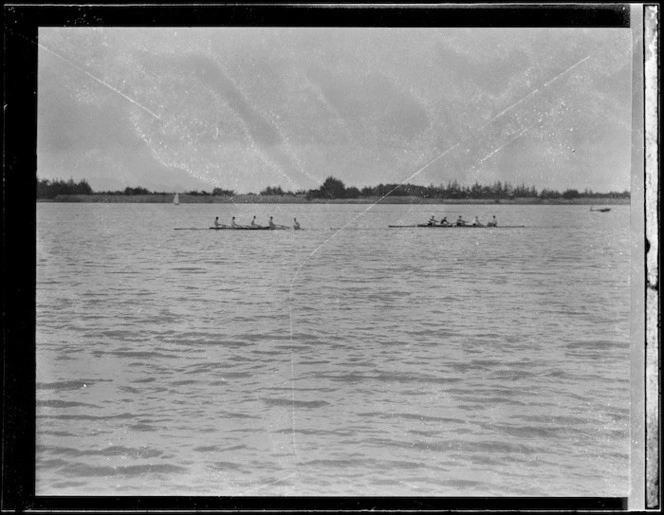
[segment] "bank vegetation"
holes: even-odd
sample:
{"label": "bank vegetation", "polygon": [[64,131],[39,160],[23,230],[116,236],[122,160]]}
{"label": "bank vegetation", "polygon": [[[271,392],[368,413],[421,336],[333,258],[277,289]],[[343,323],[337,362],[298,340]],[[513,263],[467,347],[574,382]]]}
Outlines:
{"label": "bank vegetation", "polygon": [[[508,182],[497,181],[490,185],[474,184],[468,187],[452,180],[445,185],[380,184],[376,186],[367,186],[360,189],[354,186],[348,187],[339,179],[329,176],[318,189],[291,191],[285,191],[279,186],[270,186],[258,193],[237,194],[232,190],[217,187],[209,191],[190,190],[177,193],[180,203],[395,203],[493,203],[548,204],[552,203],[591,204],[601,203],[614,204],[630,203],[630,191],[599,193],[587,189],[580,191],[573,189],[559,191],[545,188],[539,191],[533,186],[513,185]],[[41,201],[68,202],[103,202],[168,203],[173,202],[174,192],[154,192],[142,187],[128,187],[123,190],[94,192],[85,179],[79,182],[72,181],[37,179],[37,199]]]}

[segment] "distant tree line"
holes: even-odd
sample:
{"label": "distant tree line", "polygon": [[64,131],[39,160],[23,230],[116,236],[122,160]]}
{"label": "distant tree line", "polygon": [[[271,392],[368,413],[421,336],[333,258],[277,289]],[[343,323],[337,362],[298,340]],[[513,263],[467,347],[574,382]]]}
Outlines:
{"label": "distant tree line", "polygon": [[413,196],[423,198],[448,199],[492,199],[496,200],[520,198],[562,199],[587,198],[630,198],[630,193],[626,190],[622,192],[596,193],[589,189],[580,192],[575,189],[568,189],[561,192],[545,188],[539,192],[535,187],[522,184],[518,185],[513,185],[508,182],[495,181],[493,185],[482,185],[477,182],[470,186],[459,185],[457,181],[449,181],[447,185],[434,186],[433,184],[426,186],[393,183],[389,184],[382,184],[372,187],[363,187],[361,190],[355,187],[346,187],[342,181],[333,177],[328,177],[320,188],[310,190],[306,193],[307,199],[333,199],[354,198],[392,196]]}
{"label": "distant tree line", "polygon": [[[164,191],[158,192],[154,192],[142,187],[131,188],[133,187],[128,187],[123,190],[96,192],[94,194],[113,195],[173,195],[173,191],[165,192]],[[226,190],[219,188],[215,188],[212,192],[193,190],[182,193],[183,195],[202,196],[208,196],[212,195],[217,196],[232,196],[236,193],[232,190]]]}
{"label": "distant tree line", "polygon": [[[570,200],[577,198],[630,198],[630,192],[626,190],[622,192],[596,193],[589,189],[580,192],[575,189],[568,189],[561,192],[545,188],[539,192],[534,186],[514,185],[508,182],[497,181],[490,185],[482,185],[477,182],[470,186],[460,185],[456,180],[437,186],[432,185],[426,186],[392,183],[359,189],[353,186],[347,188],[341,180],[329,176],[318,189],[291,191],[285,191],[279,186],[269,186],[259,193],[263,196],[305,196],[307,200],[320,199],[347,199],[390,196],[410,196],[435,199],[491,199],[496,200],[519,198],[562,199]],[[52,199],[59,195],[101,194],[106,195],[169,195],[173,192],[153,192],[141,187],[127,187],[123,190],[98,192],[94,192],[85,179],[79,182],[58,180],[38,179],[37,186],[37,198]],[[235,191],[216,187],[211,192],[195,190],[184,192],[184,195],[203,196],[235,196]]]}
{"label": "distant tree line", "polygon": [[92,194],[93,190],[92,189],[85,179],[75,183],[72,178],[68,181],[61,180],[59,179],[51,181],[47,179],[38,179],[37,186],[37,198],[52,199],[61,194]]}
{"label": "distant tree line", "polygon": [[208,192],[204,190],[201,191],[195,190],[188,191],[184,193],[185,195],[202,196],[235,196],[235,190],[227,190],[217,187],[212,190],[212,192]]}

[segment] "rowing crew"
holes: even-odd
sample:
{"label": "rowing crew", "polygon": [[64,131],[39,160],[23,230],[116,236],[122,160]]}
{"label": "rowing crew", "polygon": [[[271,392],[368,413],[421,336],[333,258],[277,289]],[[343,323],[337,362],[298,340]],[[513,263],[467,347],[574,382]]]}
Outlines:
{"label": "rowing crew", "polygon": [[[235,216],[233,216],[231,220],[230,228],[245,228],[249,227],[262,228],[266,228],[263,226],[261,226],[256,223],[256,216],[253,217],[251,222],[249,226],[245,226],[237,224]],[[269,218],[268,225],[270,229],[283,229],[288,228],[287,226],[275,224],[271,215]],[[228,227],[219,222],[219,217],[216,217],[214,223],[215,227]],[[301,228],[299,223],[296,218],[294,218],[293,229],[297,230]]]}
{"label": "rowing crew", "polygon": [[[479,217],[475,216],[474,220],[470,224],[463,219],[462,215],[459,216],[455,223],[448,222],[446,217],[444,217],[438,222],[435,218],[435,216],[431,216],[431,217],[427,223],[427,225],[432,226],[474,226],[483,227],[484,225],[479,221]],[[492,219],[485,225],[488,227],[497,227],[497,220],[495,214]]]}

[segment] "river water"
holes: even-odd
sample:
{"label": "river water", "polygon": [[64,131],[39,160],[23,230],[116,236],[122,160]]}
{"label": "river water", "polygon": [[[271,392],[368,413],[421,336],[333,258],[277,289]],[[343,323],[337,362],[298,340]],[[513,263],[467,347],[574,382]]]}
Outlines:
{"label": "river water", "polygon": [[[630,259],[629,206],[613,206],[610,213],[590,212],[587,206],[441,205],[369,205],[85,204],[42,203],[37,206],[37,420],[36,489],[38,495],[157,495],[602,496],[628,495]],[[432,215],[487,219],[495,213],[500,224],[527,226],[513,229],[389,229],[387,225],[422,222]],[[264,224],[269,216],[286,225],[296,216],[303,231],[209,231],[214,216],[247,224],[254,214]]]}

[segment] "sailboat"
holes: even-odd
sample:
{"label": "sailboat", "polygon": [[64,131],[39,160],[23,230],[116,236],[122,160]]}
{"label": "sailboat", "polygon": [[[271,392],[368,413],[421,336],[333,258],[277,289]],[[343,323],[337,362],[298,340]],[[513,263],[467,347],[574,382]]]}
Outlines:
{"label": "sailboat", "polygon": [[179,205],[179,193],[176,192],[174,196],[173,203],[175,205]]}

